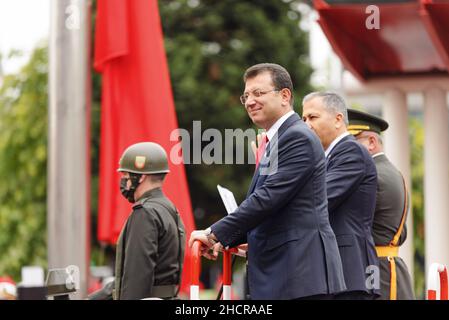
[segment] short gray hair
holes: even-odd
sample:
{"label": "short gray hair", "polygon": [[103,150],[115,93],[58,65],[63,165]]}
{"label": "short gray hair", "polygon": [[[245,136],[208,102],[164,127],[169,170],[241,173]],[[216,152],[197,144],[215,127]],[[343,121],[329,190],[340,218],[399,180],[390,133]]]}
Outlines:
{"label": "short gray hair", "polygon": [[335,93],[331,92],[313,92],[306,95],[303,99],[302,103],[303,105],[308,101],[313,99],[317,97],[321,98],[325,107],[329,112],[336,113],[343,113],[344,122],[347,126],[349,124],[348,119],[347,107],[345,102],[343,98],[339,95]]}

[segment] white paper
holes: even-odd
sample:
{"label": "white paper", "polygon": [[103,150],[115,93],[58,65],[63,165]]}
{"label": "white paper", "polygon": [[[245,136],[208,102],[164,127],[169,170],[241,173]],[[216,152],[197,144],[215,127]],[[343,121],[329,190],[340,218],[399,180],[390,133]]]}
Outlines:
{"label": "white paper", "polygon": [[229,214],[233,213],[238,207],[234,196],[232,192],[229,190],[219,185],[216,185],[227,212]]}
{"label": "white paper", "polygon": [[[238,207],[235,198],[233,194],[230,190],[223,187],[217,184],[217,188],[224,204],[227,212],[229,214],[233,213]],[[232,254],[237,255],[242,257],[246,257],[246,252],[241,249],[238,249],[238,252]]]}

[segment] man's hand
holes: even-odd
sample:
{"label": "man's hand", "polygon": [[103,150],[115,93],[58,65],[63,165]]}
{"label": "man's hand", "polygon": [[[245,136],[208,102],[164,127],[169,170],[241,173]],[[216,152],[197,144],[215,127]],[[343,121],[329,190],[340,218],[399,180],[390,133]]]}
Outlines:
{"label": "man's hand", "polygon": [[[213,234],[210,234],[208,237],[206,230],[194,230],[191,234],[189,241],[189,247],[192,248],[194,241],[199,240],[202,244],[201,251],[201,255],[208,259],[212,260],[216,260],[218,256],[218,252],[222,251],[223,246],[219,243]],[[212,253],[208,252],[212,249]]]}
{"label": "man's hand", "polygon": [[213,251],[212,252],[211,254],[208,249],[201,254],[206,258],[210,260],[216,260],[218,256],[219,252],[223,252],[223,245],[220,243],[218,242],[209,249]]}
{"label": "man's hand", "polygon": [[189,241],[189,245],[190,249],[192,247],[195,240],[198,240],[203,243],[203,245],[207,246],[208,248],[212,246],[212,245],[209,241],[206,234],[206,230],[194,230],[191,234]]}

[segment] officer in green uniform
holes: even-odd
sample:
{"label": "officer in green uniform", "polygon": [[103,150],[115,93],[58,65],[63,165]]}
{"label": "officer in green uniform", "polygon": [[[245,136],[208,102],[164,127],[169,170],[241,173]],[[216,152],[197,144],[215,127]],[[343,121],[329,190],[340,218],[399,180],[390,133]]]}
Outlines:
{"label": "officer in green uniform", "polygon": [[415,299],[413,291],[411,278],[405,263],[398,255],[399,246],[406,240],[406,218],[409,207],[408,194],[403,176],[388,159],[383,151],[383,144],[380,133],[388,128],[388,123],[380,118],[360,111],[348,109],[349,126],[348,130],[361,144],[365,146],[373,157],[378,174],[378,182],[376,198],[376,205],[373,223],[373,236],[379,260],[380,272],[381,295],[380,299],[387,300],[408,300]]}
{"label": "officer in green uniform", "polygon": [[152,142],[145,142],[132,145],[125,150],[120,160],[118,171],[122,174],[120,188],[123,196],[135,205],[122,230],[117,243],[114,299],[120,300],[149,298],[176,299],[178,293],[182,269],[182,262],[184,257],[185,235],[184,226],[177,210],[173,204],[163,193],[161,189],[165,176],[169,172],[166,151],[159,145]]}

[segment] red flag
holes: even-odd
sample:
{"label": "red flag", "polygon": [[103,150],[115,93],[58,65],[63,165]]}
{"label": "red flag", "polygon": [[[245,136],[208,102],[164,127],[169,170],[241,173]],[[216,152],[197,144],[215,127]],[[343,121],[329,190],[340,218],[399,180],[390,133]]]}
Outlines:
{"label": "red flag", "polygon": [[[119,189],[119,175],[117,171],[120,155],[130,145],[138,142],[149,141],[160,143],[170,156],[170,150],[177,142],[170,142],[170,133],[178,127],[164,47],[162,30],[157,0],[98,0],[95,42],[94,68],[102,74],[101,136],[100,151],[100,169],[98,235],[100,241],[115,243],[123,225],[131,210],[131,206],[121,195]],[[169,161],[169,173],[164,184],[164,191],[177,207],[185,225],[187,238],[195,228],[184,165],[175,165]],[[186,250],[181,290],[185,293],[190,283],[190,250]]]}

